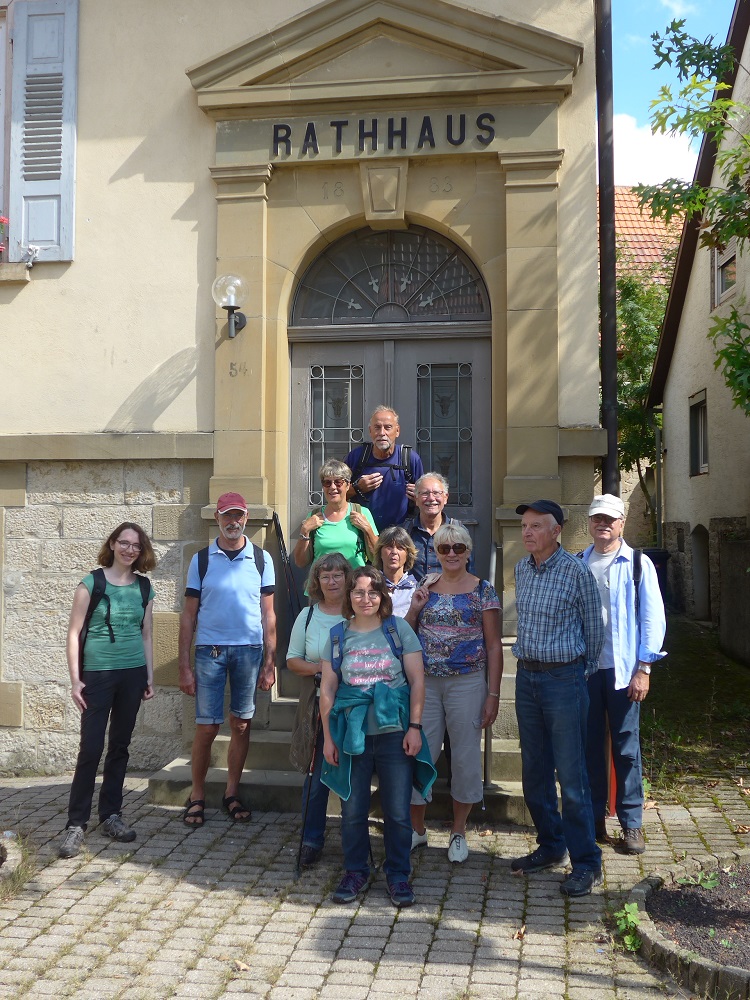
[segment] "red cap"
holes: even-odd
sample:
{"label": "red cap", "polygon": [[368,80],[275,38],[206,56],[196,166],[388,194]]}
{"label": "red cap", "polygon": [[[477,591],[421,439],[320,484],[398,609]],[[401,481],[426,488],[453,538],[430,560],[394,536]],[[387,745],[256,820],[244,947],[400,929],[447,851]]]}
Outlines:
{"label": "red cap", "polygon": [[229,492],[220,496],[216,505],[216,512],[223,515],[229,511],[239,510],[246,514],[247,512],[247,506],[245,500],[239,493]]}

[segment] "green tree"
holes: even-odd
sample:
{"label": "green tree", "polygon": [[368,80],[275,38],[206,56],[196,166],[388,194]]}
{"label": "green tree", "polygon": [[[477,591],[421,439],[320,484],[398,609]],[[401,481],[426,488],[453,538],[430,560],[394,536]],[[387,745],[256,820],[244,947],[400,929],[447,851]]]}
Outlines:
{"label": "green tree", "polygon": [[[652,106],[652,127],[655,132],[687,135],[697,140],[706,135],[716,148],[716,185],[691,183],[670,179],[656,186],[640,186],[637,190],[642,204],[650,207],[652,215],[668,222],[676,215],[701,219],[700,245],[722,251],[734,237],[739,252],[750,237],[750,137],[745,130],[750,108],[728,96],[733,86],[726,82],[735,68],[736,58],[732,46],[716,44],[712,35],[703,42],[685,33],[685,20],[674,20],[663,35],[653,34],[654,50],[658,59],[655,70],[666,64],[677,69],[679,86],[676,92],[669,86],[663,86]],[[750,328],[744,299],[740,299],[724,317],[714,317],[707,333],[716,346],[715,367],[721,371],[734,403],[750,417]]]}
{"label": "green tree", "polygon": [[653,463],[656,459],[654,430],[645,403],[669,291],[664,277],[671,270],[673,253],[666,254],[662,261],[648,267],[636,266],[622,250],[618,254],[617,277],[618,367],[617,376],[618,440],[618,462],[621,473],[636,467],[640,487],[647,502],[654,536],[656,532],[656,513],[654,503],[646,484],[644,462]]}

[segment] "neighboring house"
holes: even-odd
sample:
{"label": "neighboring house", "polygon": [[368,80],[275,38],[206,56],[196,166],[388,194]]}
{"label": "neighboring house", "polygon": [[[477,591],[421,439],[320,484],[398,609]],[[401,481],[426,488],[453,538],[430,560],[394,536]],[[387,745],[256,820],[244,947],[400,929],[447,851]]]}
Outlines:
{"label": "neighboring house", "polygon": [[[177,625],[188,559],[211,534],[212,502],[227,489],[242,491],[250,504],[250,534],[277,554],[270,520],[277,511],[290,549],[305,511],[320,501],[316,471],[324,457],[344,455],[366,435],[368,412],[383,401],[400,411],[402,438],[451,480],[450,512],[471,526],[479,571],[488,573],[492,542],[503,544],[506,631],[515,629],[512,565],[523,555],[516,504],[543,494],[560,501],[570,513],[565,542],[582,549],[595,468],[607,440],[599,427],[594,8],[580,0],[331,0],[322,4],[298,0],[14,0],[0,6],[0,141],[7,138],[0,188],[0,213],[10,216],[9,262],[0,263],[3,414],[0,429],[0,569],[3,591],[0,655],[0,766],[60,770],[70,767],[77,744],[77,714],[69,698],[64,643],[73,588],[91,564],[101,540],[121,519],[137,519],[154,537],[160,562],[155,574],[156,698],[145,707],[132,748],[134,766],[151,767],[170,759],[183,744],[183,700],[176,685]],[[212,282],[233,273],[248,283],[247,326],[230,340],[226,313],[212,300]],[[284,668],[271,705],[288,710],[297,688]],[[276,609],[283,617],[287,601],[280,588]]]}
{"label": "neighboring house", "polygon": [[[639,200],[634,188],[618,185],[615,189],[615,226],[618,255],[618,269],[622,267],[643,271],[648,278],[666,284],[671,278],[670,254],[675,251],[680,239],[680,226],[673,223],[667,226],[661,219],[653,219],[648,210],[641,211]],[[627,537],[632,545],[643,547],[653,546],[655,542],[649,508],[639,482],[637,471],[633,469],[621,475],[620,491],[627,506]],[[646,483],[653,498],[655,491],[654,470],[648,465],[645,470]],[[619,354],[625,349],[620,345]]]}
{"label": "neighboring house", "polygon": [[[684,227],[647,405],[663,408],[664,448],[664,545],[670,551],[669,578],[673,603],[698,619],[721,623],[723,645],[740,655],[734,641],[724,633],[738,618],[750,635],[748,575],[734,570],[734,550],[723,543],[726,538],[747,538],[750,514],[750,419],[734,406],[721,373],[714,368],[715,346],[706,337],[713,316],[724,312],[733,304],[744,308],[750,291],[750,273],[746,255],[739,255],[733,243],[722,253],[699,247],[699,222],[693,221]],[[738,0],[728,38],[742,66],[748,66],[749,48],[750,5]],[[715,149],[704,139],[695,174],[701,184],[717,183]],[[731,82],[734,90],[723,94],[747,105],[750,101],[750,79],[745,68]],[[726,602],[736,600],[739,615]]]}

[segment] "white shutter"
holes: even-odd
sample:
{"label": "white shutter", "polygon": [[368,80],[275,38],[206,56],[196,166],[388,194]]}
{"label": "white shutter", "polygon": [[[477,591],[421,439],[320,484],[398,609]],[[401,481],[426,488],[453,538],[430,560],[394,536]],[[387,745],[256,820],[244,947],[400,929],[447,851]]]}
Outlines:
{"label": "white shutter", "polygon": [[57,261],[73,259],[74,222],[78,0],[19,0],[11,6],[13,53],[12,60],[9,195],[9,260],[27,261],[29,246],[39,247],[38,260]]}

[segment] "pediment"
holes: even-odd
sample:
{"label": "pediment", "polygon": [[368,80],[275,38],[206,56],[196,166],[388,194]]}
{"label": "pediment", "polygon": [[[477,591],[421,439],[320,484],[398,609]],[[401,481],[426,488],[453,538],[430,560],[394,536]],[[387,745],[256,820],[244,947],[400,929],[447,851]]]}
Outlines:
{"label": "pediment", "polygon": [[578,42],[499,16],[491,16],[442,0],[331,0],[188,70],[188,76],[199,94],[200,106],[217,117],[235,117],[245,109],[335,100],[417,97],[433,94],[439,79],[441,94],[452,93],[542,90],[567,94],[582,58],[582,47]]}

